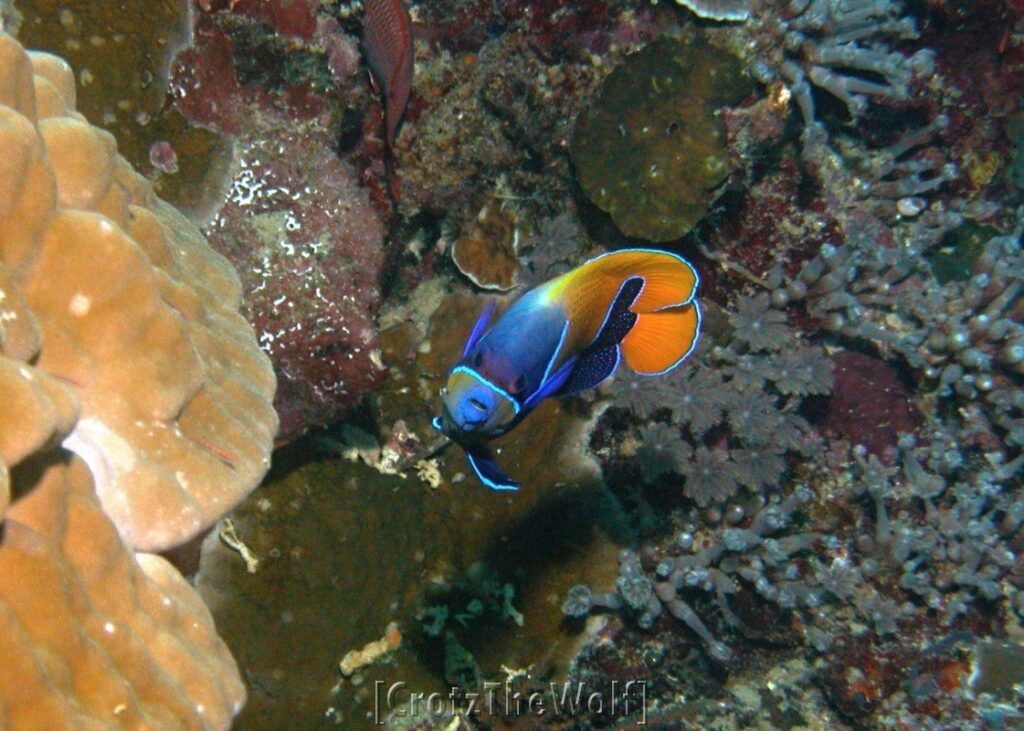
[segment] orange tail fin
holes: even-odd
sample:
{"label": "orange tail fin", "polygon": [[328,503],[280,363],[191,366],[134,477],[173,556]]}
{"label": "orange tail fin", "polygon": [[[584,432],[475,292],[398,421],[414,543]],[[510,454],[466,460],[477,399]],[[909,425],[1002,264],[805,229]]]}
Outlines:
{"label": "orange tail fin", "polygon": [[607,310],[623,282],[632,277],[640,277],[644,279],[643,289],[629,310],[640,316],[621,344],[622,356],[632,369],[643,374],[658,374],[671,368],[687,356],[695,346],[700,326],[700,312],[695,300],[699,279],[696,270],[682,257],[666,252],[643,249],[627,249],[599,256],[552,283],[551,296],[561,299],[568,311],[570,322],[579,327],[575,334],[587,339],[582,345],[595,335]]}
{"label": "orange tail fin", "polygon": [[623,340],[620,347],[625,361],[630,368],[639,373],[647,375],[659,374],[672,368],[688,356],[696,345],[700,326],[700,312],[696,301],[684,306],[641,314],[634,326]]}

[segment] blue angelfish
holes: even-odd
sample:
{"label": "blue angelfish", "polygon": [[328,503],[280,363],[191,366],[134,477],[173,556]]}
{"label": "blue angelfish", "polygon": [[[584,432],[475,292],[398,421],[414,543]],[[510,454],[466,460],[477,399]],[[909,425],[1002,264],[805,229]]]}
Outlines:
{"label": "blue angelfish", "polygon": [[487,442],[512,430],[545,398],[573,394],[598,385],[614,373],[621,359],[640,375],[660,375],[677,366],[695,349],[702,319],[695,297],[699,279],[694,267],[678,255],[654,250],[630,249],[602,255],[523,294],[491,325],[495,305],[491,301],[477,321],[441,393],[442,409],[433,425],[462,447],[477,477],[494,490],[517,490],[519,485],[500,469]]}

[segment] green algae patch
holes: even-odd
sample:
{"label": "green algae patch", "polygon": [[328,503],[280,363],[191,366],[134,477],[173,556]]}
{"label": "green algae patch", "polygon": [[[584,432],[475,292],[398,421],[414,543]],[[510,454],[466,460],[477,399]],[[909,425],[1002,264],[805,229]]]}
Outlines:
{"label": "green algae patch", "polygon": [[624,234],[658,242],[681,238],[705,215],[715,189],[731,172],[725,134],[717,113],[721,107],[739,102],[752,88],[742,73],[739,60],[700,41],[661,38],[630,57],[607,77],[591,107],[579,117],[569,148],[582,187],[591,201],[608,213]]}

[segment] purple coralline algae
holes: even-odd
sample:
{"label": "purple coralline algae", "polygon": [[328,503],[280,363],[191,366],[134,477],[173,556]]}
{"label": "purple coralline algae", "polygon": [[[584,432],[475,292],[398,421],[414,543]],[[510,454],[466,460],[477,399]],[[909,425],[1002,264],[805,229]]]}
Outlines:
{"label": "purple coralline algae", "polygon": [[329,138],[300,131],[279,129],[262,131],[259,137],[236,141],[236,167],[228,197],[206,229],[213,246],[243,267],[242,280],[247,290],[245,312],[257,330],[258,339],[273,361],[280,380],[275,404],[282,420],[281,437],[291,438],[308,428],[333,422],[365,394],[373,391],[384,377],[374,316],[379,303],[378,277],[383,261],[383,228],[351,168],[330,154]]}
{"label": "purple coralline algae", "polygon": [[[275,404],[281,418],[280,439],[291,439],[310,428],[331,423],[382,381],[384,374],[374,316],[380,302],[379,282],[383,261],[384,226],[352,161],[337,157],[332,119],[337,102],[326,93],[331,84],[354,85],[355,77],[337,78],[337,71],[355,74],[357,66],[343,64],[347,45],[354,57],[354,41],[343,34],[337,24],[313,22],[316,8],[296,7],[292,13],[276,12],[267,17],[247,2],[232,7],[196,15],[192,45],[181,51],[172,69],[172,94],[179,109],[193,121],[232,137],[235,149],[227,196],[204,228],[213,246],[239,267],[245,291],[245,313],[275,365],[279,386]],[[274,64],[253,61],[270,56]]]}

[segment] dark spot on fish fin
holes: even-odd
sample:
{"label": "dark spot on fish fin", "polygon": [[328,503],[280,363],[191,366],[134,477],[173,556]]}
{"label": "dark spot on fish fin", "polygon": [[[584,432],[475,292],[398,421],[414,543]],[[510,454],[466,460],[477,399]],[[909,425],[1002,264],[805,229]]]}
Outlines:
{"label": "dark spot on fish fin", "polygon": [[558,393],[559,396],[570,395],[597,386],[611,375],[616,369],[620,360],[620,352],[617,343],[604,346],[592,347],[582,353],[564,385]]}
{"label": "dark spot on fish fin", "polygon": [[497,465],[492,451],[484,445],[475,445],[465,450],[467,458],[473,470],[479,479],[485,486],[498,491],[511,491],[518,490],[519,484],[513,480]]}
{"label": "dark spot on fish fin", "polygon": [[638,276],[629,278],[623,282],[616,297],[611,304],[603,326],[590,347],[600,348],[620,343],[630,331],[636,322],[638,315],[628,310],[639,296],[644,284],[644,278]]}

